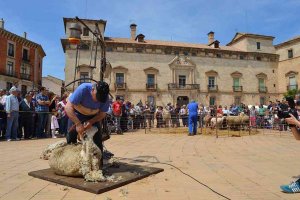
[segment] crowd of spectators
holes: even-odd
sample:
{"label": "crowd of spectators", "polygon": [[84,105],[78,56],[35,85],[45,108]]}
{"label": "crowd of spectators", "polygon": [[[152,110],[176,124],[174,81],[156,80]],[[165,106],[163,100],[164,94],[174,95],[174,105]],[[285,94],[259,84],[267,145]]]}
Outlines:
{"label": "crowd of spectators", "polygon": [[[0,137],[9,141],[14,140],[40,138],[45,138],[49,137],[56,138],[57,135],[65,136],[67,134],[68,118],[64,109],[66,105],[68,94],[65,94],[60,97],[42,86],[39,91],[31,91],[25,94],[21,94],[17,87],[13,86],[8,92],[4,89],[0,90]],[[189,112],[187,104],[180,106],[179,104],[173,105],[169,103],[165,106],[157,106],[152,102],[144,102],[140,101],[136,104],[124,100],[123,98],[117,97],[115,101],[111,101],[109,110],[107,114],[106,122],[114,126],[116,133],[122,133],[132,129],[173,127],[188,127],[188,120]],[[279,119],[277,115],[278,110],[289,110],[288,104],[285,100],[279,101],[274,102],[270,101],[268,105],[248,105],[242,104],[238,105],[234,104],[227,106],[218,105],[206,106],[201,103],[198,104],[198,127],[205,127],[205,118],[208,116],[215,116],[219,117],[232,115],[236,116],[243,113],[249,116],[250,120],[250,126],[254,127],[265,128],[274,127],[277,123],[279,130],[287,130],[284,119]],[[300,95],[296,95],[296,100],[298,100]]]}
{"label": "crowd of spectators", "polygon": [[[117,98],[115,102],[113,102],[109,112],[110,116],[116,120],[115,124],[118,130],[120,129],[122,132],[127,131],[130,127],[133,129],[139,129],[153,127],[159,128],[170,127],[188,127],[188,121],[189,111],[186,105],[173,105],[169,103],[165,106],[156,106],[151,102],[146,102],[143,104],[141,100],[135,105],[132,103],[121,98]],[[249,126],[261,128],[272,128],[276,127],[280,130],[287,130],[287,126],[285,120],[278,117],[278,110],[289,110],[288,102],[284,99],[282,101],[276,100],[275,102],[269,101],[268,105],[246,105],[242,103],[240,105],[234,104],[227,106],[217,105],[206,106],[201,103],[198,104],[198,127],[205,127],[205,118],[208,116],[214,117],[231,116],[238,116],[241,112],[250,117],[250,121]],[[300,95],[296,95],[296,102]],[[117,113],[113,111],[118,110]]]}
{"label": "crowd of spectators", "polygon": [[64,110],[66,103],[67,94],[60,97],[52,92],[43,87],[42,87],[37,91],[33,91],[23,94],[21,92],[15,85],[8,91],[2,88],[0,91],[0,138],[8,140],[6,141],[25,139],[35,139],[51,137],[56,138],[57,134],[66,135],[68,118]]}

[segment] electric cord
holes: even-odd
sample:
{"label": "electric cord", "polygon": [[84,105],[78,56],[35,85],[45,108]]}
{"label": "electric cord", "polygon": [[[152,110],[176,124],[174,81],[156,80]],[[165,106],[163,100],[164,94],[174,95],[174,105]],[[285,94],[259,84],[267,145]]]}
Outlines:
{"label": "electric cord", "polygon": [[121,159],[126,160],[128,160],[136,162],[143,162],[155,164],[161,164],[170,166],[176,169],[183,174],[189,177],[198,183],[212,191],[214,193],[224,198],[224,199],[231,200],[231,199],[220,193],[216,191],[207,185],[198,180],[192,176],[184,172],[179,168],[171,164],[163,162],[158,161],[154,162],[148,161],[141,159],[124,158],[120,157],[115,157],[116,159],[123,160]]}

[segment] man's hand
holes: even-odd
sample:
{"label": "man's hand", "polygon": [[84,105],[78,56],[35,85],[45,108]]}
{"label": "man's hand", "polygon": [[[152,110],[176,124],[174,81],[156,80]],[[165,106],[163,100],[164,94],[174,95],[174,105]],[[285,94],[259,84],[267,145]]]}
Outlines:
{"label": "man's hand", "polygon": [[9,112],[7,115],[7,118],[10,118],[11,116],[11,114]]}
{"label": "man's hand", "polygon": [[84,127],[80,122],[77,126],[76,124],[76,130],[78,134],[80,141],[83,136],[85,131]]}
{"label": "man's hand", "polygon": [[85,121],[84,128],[85,131],[91,128],[92,127],[92,123],[89,121],[87,121],[86,123]]}
{"label": "man's hand", "polygon": [[286,118],[285,120],[288,124],[293,125],[299,126],[300,124],[300,123],[291,113],[290,115],[291,117],[290,118]]}

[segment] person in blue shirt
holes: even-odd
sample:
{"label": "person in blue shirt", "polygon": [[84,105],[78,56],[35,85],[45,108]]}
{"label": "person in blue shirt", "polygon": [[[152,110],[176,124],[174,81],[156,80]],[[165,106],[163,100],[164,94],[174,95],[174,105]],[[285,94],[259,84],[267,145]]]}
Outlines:
{"label": "person in blue shirt", "polygon": [[84,132],[93,126],[95,126],[98,128],[98,132],[94,136],[93,141],[100,149],[103,153],[102,137],[102,133],[100,123],[105,117],[106,113],[109,109],[109,97],[108,99],[109,91],[109,85],[105,82],[100,81],[94,84],[90,83],[84,83],[77,87],[75,91],[70,96],[65,107],[65,111],[69,118],[68,124],[67,143],[69,144],[73,144],[77,143],[77,138],[81,139],[84,135]]}
{"label": "person in blue shirt", "polygon": [[197,131],[197,121],[198,109],[198,105],[193,99],[188,105],[188,107],[187,105],[189,115],[188,118],[189,122],[188,120],[189,128],[189,136],[196,135]]}

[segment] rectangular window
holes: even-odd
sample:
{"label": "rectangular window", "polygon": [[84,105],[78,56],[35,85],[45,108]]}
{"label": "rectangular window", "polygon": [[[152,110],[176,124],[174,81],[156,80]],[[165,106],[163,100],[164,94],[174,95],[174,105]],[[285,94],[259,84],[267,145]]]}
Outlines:
{"label": "rectangular window", "polygon": [[13,86],[14,85],[10,82],[7,82],[6,85],[6,90],[9,91]]}
{"label": "rectangular window", "polygon": [[153,74],[147,74],[147,87],[150,88],[154,88],[155,82],[155,75]]}
{"label": "rectangular window", "polygon": [[289,90],[297,89],[297,84],[296,77],[295,76],[291,76],[290,78],[289,76]]}
{"label": "rectangular window", "polygon": [[125,80],[124,82],[124,73],[116,73],[116,83],[119,84],[124,84]]}
{"label": "rectangular window", "polygon": [[293,51],[294,50],[290,49],[288,51],[288,58],[293,58]]}
{"label": "rectangular window", "polygon": [[88,28],[84,27],[86,28],[83,28],[83,36],[89,36],[89,32]]}
{"label": "rectangular window", "polygon": [[258,50],[261,49],[261,45],[260,42],[255,43],[257,44],[257,48]]}
{"label": "rectangular window", "polygon": [[90,82],[89,77],[89,73],[87,72],[80,72],[80,79],[83,79],[81,80],[80,80],[79,85],[83,83],[89,83]]}
{"label": "rectangular window", "polygon": [[215,87],[215,77],[208,77],[208,86],[211,87]]}
{"label": "rectangular window", "polygon": [[214,97],[210,97],[209,99],[209,103],[210,107],[211,105],[215,105],[215,102],[216,98]]}
{"label": "rectangular window", "polygon": [[261,61],[261,57],[259,56],[257,56],[256,59],[257,61]]}
{"label": "rectangular window", "polygon": [[217,53],[216,56],[217,58],[221,58],[223,56],[219,53]]}
{"label": "rectangular window", "polygon": [[13,70],[14,63],[10,61],[8,61],[7,64],[7,70],[6,68],[7,75],[13,76],[14,74],[14,68]]}
{"label": "rectangular window", "polygon": [[179,87],[185,87],[186,83],[186,76],[184,75],[179,75]]}
{"label": "rectangular window", "polygon": [[188,56],[190,54],[186,51],[185,51],[182,53],[186,56]]}
{"label": "rectangular window", "polygon": [[240,79],[238,78],[233,78],[233,86],[235,87],[239,87],[240,85]]}
{"label": "rectangular window", "polygon": [[25,65],[21,65],[21,74],[26,74],[26,69]]}
{"label": "rectangular window", "polygon": [[14,44],[12,43],[8,43],[8,56],[14,57]]}
{"label": "rectangular window", "polygon": [[265,97],[260,97],[260,104],[265,105]]}
{"label": "rectangular window", "polygon": [[240,60],[244,60],[244,55],[241,55],[239,56]]}
{"label": "rectangular window", "polygon": [[28,61],[29,60],[28,49],[25,49],[24,47],[23,52],[22,59],[26,61]]}

